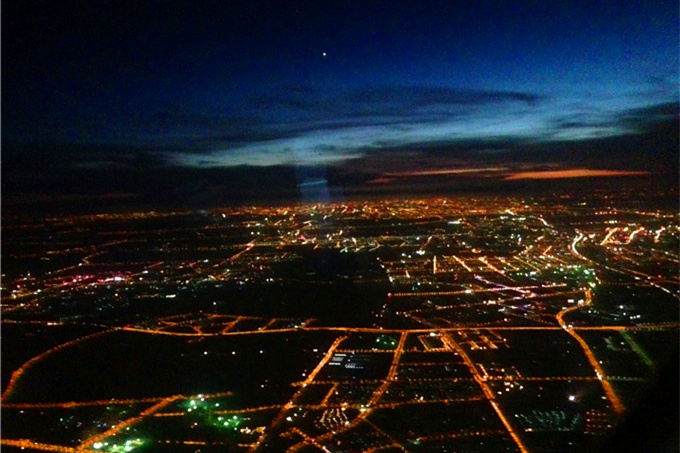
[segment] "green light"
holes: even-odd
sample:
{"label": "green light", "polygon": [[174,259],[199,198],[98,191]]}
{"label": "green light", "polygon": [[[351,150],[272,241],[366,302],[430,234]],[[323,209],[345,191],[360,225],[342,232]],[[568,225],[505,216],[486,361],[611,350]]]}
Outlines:
{"label": "green light", "polygon": [[[138,438],[133,440],[133,439],[125,441],[123,445],[113,444],[108,450],[109,452],[114,453],[118,453],[122,452],[129,453],[137,447],[143,445],[143,441]],[[108,445],[108,443],[103,443],[104,446]],[[101,448],[102,444],[98,443]]]}

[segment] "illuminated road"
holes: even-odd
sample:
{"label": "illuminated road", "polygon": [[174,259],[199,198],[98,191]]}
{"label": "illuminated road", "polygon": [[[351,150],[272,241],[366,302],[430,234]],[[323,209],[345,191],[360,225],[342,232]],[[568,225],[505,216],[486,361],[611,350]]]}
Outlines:
{"label": "illuminated road", "polygon": [[[301,388],[293,396],[282,408],[279,413],[269,425],[273,428],[282,422],[283,418],[290,409],[296,406],[295,401],[304,390],[306,386],[312,382],[316,376],[334,355],[335,351],[342,341],[347,338],[344,336],[337,338],[329,348],[327,352],[311,373],[306,377],[305,381],[301,384]],[[262,434],[258,440],[255,447],[250,451],[256,451],[258,446],[265,440],[265,434]]]}
{"label": "illuminated road", "polygon": [[7,387],[0,398],[0,402],[3,403],[9,398],[13,391],[17,381],[24,373],[27,369],[39,362],[51,354],[79,343],[113,332],[118,329],[113,329],[96,333],[75,339],[59,345],[42,353],[26,362],[12,374],[10,381]]}
{"label": "illuminated road", "polygon": [[442,333],[442,341],[458,353],[468,367],[475,380],[479,385],[487,399],[510,435],[515,442],[522,453],[528,453],[528,451],[510,424],[495,400],[495,396],[491,389],[488,386],[484,377],[480,375],[476,367],[465,351],[446,333]]}
{"label": "illuminated road", "polygon": [[66,409],[78,407],[98,406],[119,405],[124,405],[155,402],[165,400],[165,397],[160,397],[156,398],[124,399],[113,399],[93,401],[54,403],[3,403],[2,407],[6,409],[42,409],[61,408]]}
{"label": "illuminated road", "polygon": [[380,433],[388,439],[392,441],[392,444],[386,445],[381,448],[395,448],[405,452],[407,451],[394,437],[387,433],[367,418],[364,417],[363,420],[368,424],[375,430]]}
{"label": "illuminated road", "polygon": [[[233,331],[210,333],[198,333],[176,332],[130,327],[125,327],[120,330],[157,335],[188,337],[242,336],[253,335],[264,335],[282,333],[288,333],[300,331],[317,331],[367,333],[395,333],[400,334],[404,332],[418,334],[426,334],[432,331],[432,328],[411,329],[399,329],[360,327],[360,328],[303,326],[298,328],[291,328]],[[502,331],[513,331],[560,330],[564,328],[556,326],[513,326],[491,325],[476,326],[436,327],[437,330],[450,331],[463,331],[485,329],[490,329]],[[578,330],[610,330],[614,331],[623,330],[635,331],[640,330],[664,330],[676,328],[680,326],[679,322],[658,323],[641,325],[582,326],[578,326]],[[532,298],[555,297],[551,296],[537,296]]]}
{"label": "illuminated road", "polygon": [[175,395],[164,399],[143,411],[137,416],[124,421],[117,424],[110,429],[106,431],[93,436],[83,441],[76,450],[82,451],[89,448],[95,444],[101,442],[107,438],[115,435],[130,426],[141,422],[144,418],[153,414],[164,407],[182,397],[178,395]]}
{"label": "illuminated road", "polygon": [[18,440],[8,439],[2,438],[4,439],[0,439],[0,444],[8,446],[17,447],[22,449],[28,449],[62,453],[75,453],[85,451],[96,452],[96,450],[86,449],[78,449],[56,445],[40,443],[29,440],[22,439]]}
{"label": "illuminated road", "polygon": [[403,348],[407,337],[407,332],[402,332],[399,343],[394,352],[393,360],[390,367],[388,374],[383,384],[379,388],[372,396],[367,405],[369,407],[375,405],[382,396],[389,386],[391,382],[395,379],[395,376],[397,369],[400,357],[403,352]]}
{"label": "illuminated road", "polygon": [[603,370],[587,344],[582,337],[577,334],[572,325],[566,323],[563,319],[564,315],[571,311],[573,311],[592,304],[592,295],[590,290],[585,291],[585,303],[582,305],[577,305],[566,308],[558,313],[556,317],[561,327],[569,333],[581,346],[590,364],[593,368],[597,377],[601,382],[605,394],[611,403],[613,408],[616,413],[620,414],[624,412],[624,408],[607,379]]}

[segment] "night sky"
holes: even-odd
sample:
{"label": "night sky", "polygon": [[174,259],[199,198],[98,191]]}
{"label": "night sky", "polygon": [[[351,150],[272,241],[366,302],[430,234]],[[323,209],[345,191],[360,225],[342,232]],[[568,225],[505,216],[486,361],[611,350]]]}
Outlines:
{"label": "night sky", "polygon": [[182,200],[196,205],[291,196],[304,200],[344,199],[354,194],[452,191],[506,185],[537,178],[558,182],[577,176],[592,178],[613,175],[628,181],[637,173],[678,177],[678,1],[333,1],[93,1],[15,1],[2,4],[2,80],[3,202],[8,203],[51,199],[132,199],[154,203]]}

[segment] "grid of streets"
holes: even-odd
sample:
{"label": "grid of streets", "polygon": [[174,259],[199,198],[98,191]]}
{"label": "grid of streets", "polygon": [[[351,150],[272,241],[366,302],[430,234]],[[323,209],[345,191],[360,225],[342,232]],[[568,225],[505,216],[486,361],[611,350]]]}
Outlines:
{"label": "grid of streets", "polygon": [[4,219],[2,299],[2,448],[66,452],[195,451],[387,452],[410,451],[597,451],[654,381],[678,344],[678,247],[680,236],[676,213],[654,205],[654,196],[629,198],[624,194],[594,193],[585,200],[575,195],[378,201],[270,207],[58,217],[36,220]]}

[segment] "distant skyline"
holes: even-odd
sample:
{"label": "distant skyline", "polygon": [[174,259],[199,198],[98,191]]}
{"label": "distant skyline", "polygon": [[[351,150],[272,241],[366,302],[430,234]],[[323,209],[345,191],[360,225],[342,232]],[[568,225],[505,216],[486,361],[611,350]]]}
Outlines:
{"label": "distant skyline", "polygon": [[[3,5],[3,192],[11,194],[100,193],[145,192],[144,178],[165,172],[191,174],[192,184],[201,184],[198,173],[204,172],[208,186],[215,188],[214,171],[222,171],[255,185],[274,167],[293,172],[299,189],[328,182],[327,190],[390,185],[389,173],[415,171],[458,183],[476,178],[503,181],[520,172],[585,170],[580,176],[605,175],[609,172],[677,173],[678,119],[678,2],[641,0],[628,2],[444,2],[286,2],[126,1],[60,2],[26,1]],[[83,173],[101,175],[94,186],[78,186]]]}

